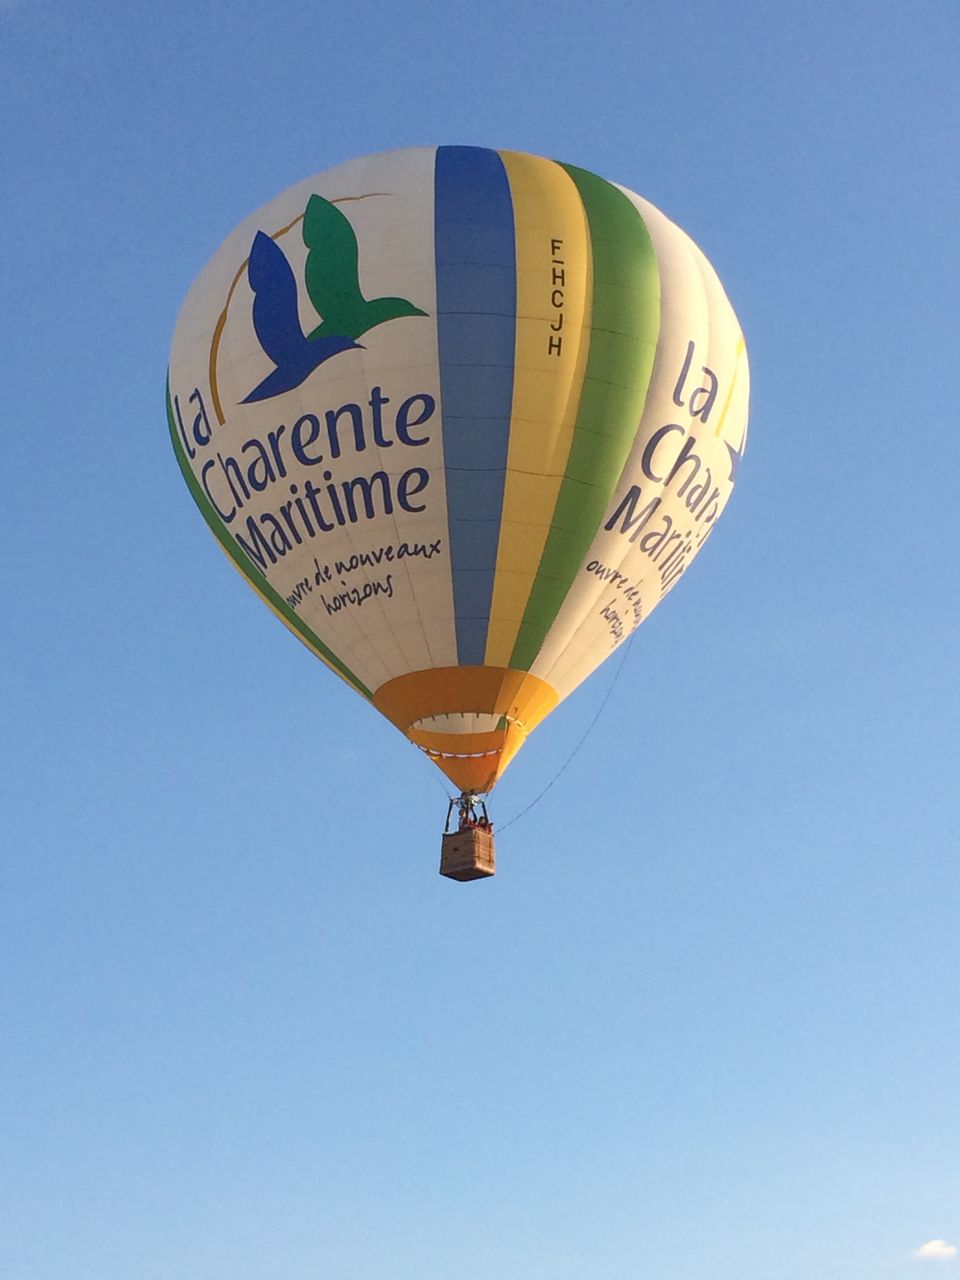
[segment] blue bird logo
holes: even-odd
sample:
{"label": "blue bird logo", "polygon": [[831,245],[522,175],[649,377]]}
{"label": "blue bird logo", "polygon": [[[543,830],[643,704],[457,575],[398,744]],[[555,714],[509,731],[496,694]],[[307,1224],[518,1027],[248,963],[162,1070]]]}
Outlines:
{"label": "blue bird logo", "polygon": [[345,350],[358,348],[360,344],[345,336],[331,336],[313,340],[306,336],[299,321],[296,283],[293,272],[282,250],[268,235],[258,230],[252,246],[248,266],[248,279],[254,293],[253,324],[260,345],[277,367],[245,397],[242,403],[260,401],[296,388],[322,363]]}

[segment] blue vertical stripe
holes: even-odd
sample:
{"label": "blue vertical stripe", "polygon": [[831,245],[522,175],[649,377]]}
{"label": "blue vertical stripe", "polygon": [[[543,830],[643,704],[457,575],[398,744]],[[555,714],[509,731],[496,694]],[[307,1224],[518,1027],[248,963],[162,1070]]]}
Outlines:
{"label": "blue vertical stripe", "polygon": [[505,481],[513,391],[517,299],[514,212],[505,165],[495,151],[471,147],[439,147],[436,154],[435,213],[438,331],[443,435],[458,661],[462,665],[483,665],[493,591]]}

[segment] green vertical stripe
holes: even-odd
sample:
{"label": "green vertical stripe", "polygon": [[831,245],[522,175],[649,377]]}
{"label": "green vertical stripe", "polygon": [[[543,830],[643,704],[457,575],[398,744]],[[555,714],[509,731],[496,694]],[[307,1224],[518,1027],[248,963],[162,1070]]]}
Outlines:
{"label": "green vertical stripe", "polygon": [[175,453],[182,473],[192,496],[208,525],[226,552],[243,576],[253,583],[291,629],[330,663],[343,678],[368,699],[372,698],[372,693],[326,645],[316,636],[255,568],[224,527],[189,465],[177,427],[173,407],[168,378],[166,392],[168,425]]}
{"label": "green vertical stripe", "polygon": [[589,227],[593,267],[593,290],[590,342],[585,375],[570,454],[544,550],[510,662],[511,668],[529,670],[540,650],[606,512],[634,441],[645,402],[655,357],[660,324],[660,278],[654,249],[641,215],[625,194],[599,177],[574,166],[563,165],[581,195]]}

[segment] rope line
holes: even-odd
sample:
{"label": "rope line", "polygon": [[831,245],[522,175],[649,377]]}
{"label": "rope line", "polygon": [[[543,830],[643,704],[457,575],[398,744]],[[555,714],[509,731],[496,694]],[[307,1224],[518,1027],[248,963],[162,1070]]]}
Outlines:
{"label": "rope line", "polygon": [[586,741],[599,720],[622,674],[636,632],[634,630],[623,649],[623,653],[618,668],[596,713],[580,739],[564,763],[540,793],[522,810],[507,822],[496,827],[496,834],[500,835],[531,811],[546,795],[569,766]]}

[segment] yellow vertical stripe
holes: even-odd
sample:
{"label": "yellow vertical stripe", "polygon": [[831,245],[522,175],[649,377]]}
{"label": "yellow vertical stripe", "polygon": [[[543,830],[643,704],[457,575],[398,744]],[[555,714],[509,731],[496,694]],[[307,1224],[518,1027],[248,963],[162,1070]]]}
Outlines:
{"label": "yellow vertical stripe", "polygon": [[500,151],[512,194],[516,234],[517,276],[517,318],[515,368],[506,481],[485,661],[489,666],[508,666],[545,544],[568,461],[587,362],[592,298],[592,271],[589,229],[579,192],[569,175],[555,162],[520,153]]}

